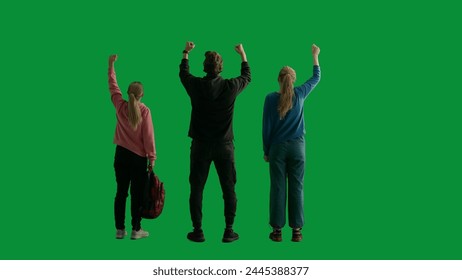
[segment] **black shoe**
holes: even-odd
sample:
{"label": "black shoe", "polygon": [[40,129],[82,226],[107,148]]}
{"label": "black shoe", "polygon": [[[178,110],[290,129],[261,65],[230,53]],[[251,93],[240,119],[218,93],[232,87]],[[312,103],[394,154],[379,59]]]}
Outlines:
{"label": "black shoe", "polygon": [[239,235],[231,229],[225,229],[225,230],[222,241],[223,242],[227,243],[232,242],[239,239]]}
{"label": "black shoe", "polygon": [[273,241],[277,242],[281,242],[282,240],[282,234],[281,229],[272,229],[274,230],[270,233],[269,238]]}
{"label": "black shoe", "polygon": [[302,241],[302,237],[301,228],[294,228],[292,232],[292,237],[291,241],[295,242],[299,242]]}
{"label": "black shoe", "polygon": [[193,231],[188,233],[187,236],[188,239],[194,242],[204,242],[205,240],[205,238],[202,230],[200,229],[194,229]]}

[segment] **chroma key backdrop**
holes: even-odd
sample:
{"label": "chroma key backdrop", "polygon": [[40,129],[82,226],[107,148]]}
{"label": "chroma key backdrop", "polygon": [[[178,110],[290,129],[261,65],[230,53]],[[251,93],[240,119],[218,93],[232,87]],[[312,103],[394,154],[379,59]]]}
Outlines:
{"label": "chroma key backdrop", "polygon": [[[342,259],[462,259],[461,105],[460,70],[459,9],[448,0],[429,5],[420,2],[386,1],[297,1],[67,1],[4,1],[0,4],[1,42],[0,62],[1,80],[0,211],[2,227],[0,234],[0,259]],[[204,191],[203,224],[206,242],[201,245],[188,241],[185,234],[192,229],[189,213],[189,154],[191,142],[187,136],[191,107],[189,99],[177,76],[185,41],[194,41],[196,47],[189,55],[192,74],[201,77],[205,50],[215,50],[224,57],[224,77],[239,76],[240,59],[233,49],[237,43],[244,45],[252,73],[252,81],[236,101],[234,121],[238,206],[235,227],[241,239],[229,245],[221,242],[224,226],[222,193],[213,165]],[[290,227],[283,228],[283,243],[269,241],[269,169],[263,158],[261,129],[264,97],[278,88],[277,75],[282,66],[289,65],[297,71],[297,84],[302,83],[312,75],[311,46],[315,42],[320,48],[321,81],[305,103],[306,139],[305,215],[304,240],[300,243],[290,242]],[[143,102],[151,108],[158,154],[155,170],[165,184],[166,198],[164,213],[157,220],[144,220],[142,226],[152,234],[149,238],[136,241],[114,239],[113,202],[116,188],[113,164],[115,148],[113,142],[116,119],[107,84],[107,62],[109,54],[118,54],[116,65],[118,81],[124,94],[130,81],[142,81],[145,87]],[[127,206],[127,226],[130,218]]]}

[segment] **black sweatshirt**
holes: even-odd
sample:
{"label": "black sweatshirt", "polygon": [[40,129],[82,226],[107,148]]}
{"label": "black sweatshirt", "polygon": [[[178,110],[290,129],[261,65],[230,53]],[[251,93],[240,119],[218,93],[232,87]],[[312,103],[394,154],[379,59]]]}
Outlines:
{"label": "black sweatshirt", "polygon": [[188,136],[194,139],[204,141],[230,141],[234,138],[232,126],[235,100],[238,95],[248,84],[251,80],[251,75],[249,66],[247,62],[242,62],[241,67],[241,76],[230,79],[224,79],[219,75],[208,75],[202,78],[191,75],[189,71],[189,63],[187,59],[182,59],[180,66],[180,71],[179,75],[182,83],[191,99],[192,111]]}

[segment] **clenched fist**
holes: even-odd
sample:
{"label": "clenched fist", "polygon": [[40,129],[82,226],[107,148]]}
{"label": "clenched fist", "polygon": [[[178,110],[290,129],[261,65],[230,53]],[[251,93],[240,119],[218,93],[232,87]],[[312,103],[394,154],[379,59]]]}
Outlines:
{"label": "clenched fist", "polygon": [[110,64],[114,63],[117,59],[118,56],[115,54],[114,55],[110,55],[109,58],[109,62]]}
{"label": "clenched fist", "polygon": [[235,46],[235,49],[238,54],[242,54],[244,53],[244,49],[242,45],[243,44],[239,44]]}
{"label": "clenched fist", "polygon": [[312,47],[312,52],[313,56],[318,56],[320,52],[320,49],[317,45],[313,44]]}
{"label": "clenched fist", "polygon": [[185,50],[188,52],[195,48],[195,44],[192,42],[188,42],[190,41],[186,42]]}

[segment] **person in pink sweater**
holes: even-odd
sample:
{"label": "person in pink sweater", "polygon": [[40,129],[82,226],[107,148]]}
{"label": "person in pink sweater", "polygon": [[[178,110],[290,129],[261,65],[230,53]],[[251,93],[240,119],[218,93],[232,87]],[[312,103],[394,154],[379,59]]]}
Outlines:
{"label": "person in pink sweater", "polygon": [[156,159],[156,153],[153,127],[150,110],[147,106],[140,102],[144,94],[143,87],[140,82],[132,82],[127,89],[128,101],[124,100],[120,89],[117,83],[114,64],[117,59],[117,55],[110,55],[109,60],[108,77],[111,99],[116,111],[117,121],[114,142],[116,146],[114,166],[117,184],[117,189],[114,206],[114,210],[116,231],[116,238],[121,239],[128,234],[125,229],[125,217],[126,199],[128,195],[128,191],[130,188],[132,225],[131,239],[137,239],[149,236],[149,233],[141,228],[141,219],[140,208],[142,196],[142,189],[146,179],[146,170],[151,171]]}

